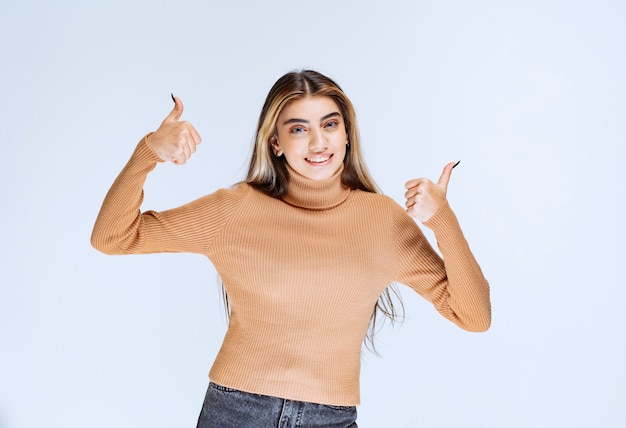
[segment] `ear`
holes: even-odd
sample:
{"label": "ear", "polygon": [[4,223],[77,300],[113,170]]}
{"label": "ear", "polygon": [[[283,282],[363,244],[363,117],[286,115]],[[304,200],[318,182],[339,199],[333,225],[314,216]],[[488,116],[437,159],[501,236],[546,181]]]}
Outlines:
{"label": "ear", "polygon": [[283,151],[280,145],[276,136],[272,136],[270,141],[271,147],[275,155],[275,156],[280,157],[283,153]]}

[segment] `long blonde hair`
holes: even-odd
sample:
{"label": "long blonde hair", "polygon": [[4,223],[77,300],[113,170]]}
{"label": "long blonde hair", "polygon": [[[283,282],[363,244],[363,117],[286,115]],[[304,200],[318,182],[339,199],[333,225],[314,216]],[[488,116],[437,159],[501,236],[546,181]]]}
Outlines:
{"label": "long blonde hair", "polygon": [[[272,151],[271,144],[276,135],[276,122],[282,110],[289,102],[308,96],[328,96],[336,102],[344,120],[348,142],[341,179],[343,185],[347,187],[373,193],[381,193],[370,174],[363,159],[355,111],[352,103],[336,82],[320,73],[312,70],[302,70],[287,73],[277,80],[268,93],[259,117],[254,146],[246,179],[247,183],[274,198],[280,198],[288,192],[289,178],[284,156],[276,157]],[[370,325],[365,340],[365,346],[376,353],[373,338],[377,331],[377,316],[380,312],[393,323],[401,317],[396,309],[392,295],[396,297],[403,312],[403,305],[397,289],[392,283],[382,293],[373,309]],[[228,298],[224,288],[222,290],[228,315],[229,311]]]}

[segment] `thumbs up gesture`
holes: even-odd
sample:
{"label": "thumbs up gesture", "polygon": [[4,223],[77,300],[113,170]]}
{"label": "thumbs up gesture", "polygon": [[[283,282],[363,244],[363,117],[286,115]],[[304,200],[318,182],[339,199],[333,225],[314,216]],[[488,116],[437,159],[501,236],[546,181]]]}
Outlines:
{"label": "thumbs up gesture", "polygon": [[175,164],[185,164],[186,162],[196,150],[196,146],[201,143],[201,137],[190,122],[180,120],[184,109],[183,103],[180,98],[172,96],[175,104],[174,108],[163,121],[158,129],[153,133],[148,136],[146,141],[149,147],[164,161],[170,161]]}
{"label": "thumbs up gesture", "polygon": [[446,201],[447,188],[451,176],[452,170],[458,163],[451,162],[445,166],[441,175],[437,183],[433,183],[431,180],[424,178],[415,179],[408,181],[405,185],[406,191],[405,195],[406,201],[405,205],[409,216],[416,218],[423,222],[428,221]]}

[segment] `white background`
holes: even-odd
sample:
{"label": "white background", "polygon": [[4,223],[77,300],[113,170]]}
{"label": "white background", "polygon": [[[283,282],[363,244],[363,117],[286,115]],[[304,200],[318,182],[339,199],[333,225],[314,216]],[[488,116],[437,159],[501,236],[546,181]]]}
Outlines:
{"label": "white background", "polygon": [[5,428],[194,427],[207,384],[207,374],[226,328],[214,270],[206,259],[198,255],[105,256],[90,248],[89,235],[104,194],[142,136],[157,127],[172,107],[170,91],[184,99],[185,118],[194,124],[205,140],[187,166],[160,165],[148,179],[144,208],[159,209],[176,206],[244,178],[257,117],[267,91],[278,77],[294,68],[313,67],[337,80],[356,105],[368,165],[382,189],[401,203],[406,180],[423,176],[436,180],[446,162],[462,159],[450,182],[449,200],[492,287],[493,327],[485,334],[465,333],[439,316],[427,303],[403,286],[407,317],[402,327],[386,327],[378,337],[381,358],[364,351],[359,427],[520,427],[626,427],[626,297],[624,207],[626,127],[626,5],[620,1],[258,1],[27,1],[5,3],[0,12],[0,109],[2,240],[0,304],[0,427]]}

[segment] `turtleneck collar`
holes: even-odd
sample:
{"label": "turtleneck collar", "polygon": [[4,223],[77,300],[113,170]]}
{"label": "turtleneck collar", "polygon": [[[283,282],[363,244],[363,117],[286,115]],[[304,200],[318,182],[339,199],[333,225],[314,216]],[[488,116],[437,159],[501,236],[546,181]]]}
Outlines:
{"label": "turtleneck collar", "polygon": [[341,174],[343,170],[343,164],[330,178],[323,180],[313,180],[303,176],[286,164],[289,175],[289,185],[287,194],[281,199],[289,204],[298,207],[313,210],[322,210],[334,207],[346,200],[350,193],[350,189],[342,185],[341,180]]}

